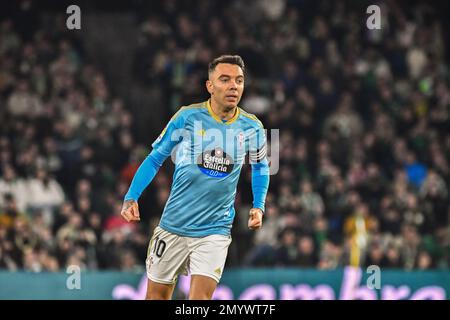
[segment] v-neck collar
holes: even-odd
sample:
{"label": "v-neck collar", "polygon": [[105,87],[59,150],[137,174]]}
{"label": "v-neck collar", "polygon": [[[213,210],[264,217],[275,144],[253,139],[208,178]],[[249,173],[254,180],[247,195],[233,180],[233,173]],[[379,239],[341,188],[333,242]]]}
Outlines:
{"label": "v-neck collar", "polygon": [[206,103],[206,107],[209,113],[212,117],[213,119],[222,124],[228,125],[236,121],[239,116],[240,112],[240,108],[238,107],[237,106],[236,111],[233,117],[227,121],[225,122],[219,117],[216,115],[212,109],[210,101],[210,99],[209,99],[204,103]]}

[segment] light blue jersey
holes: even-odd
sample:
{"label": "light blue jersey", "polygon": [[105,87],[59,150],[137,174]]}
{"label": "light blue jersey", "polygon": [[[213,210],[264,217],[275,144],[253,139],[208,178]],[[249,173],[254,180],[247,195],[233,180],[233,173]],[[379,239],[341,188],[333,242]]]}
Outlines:
{"label": "light blue jersey", "polygon": [[247,113],[239,108],[233,118],[224,122],[213,113],[209,101],[181,108],[172,118],[156,141],[152,144],[153,150],[138,170],[127,194],[125,200],[132,199],[137,200],[142,192],[154,176],[162,162],[168,157],[172,157],[175,167],[170,195],[160,221],[160,227],[175,234],[191,237],[199,237],[215,234],[229,235],[235,214],[234,205],[236,190],[241,169],[245,161],[245,156],[248,152],[252,168],[252,187],[254,198],[253,207],[263,209],[269,181],[269,170],[266,154],[266,137],[262,123],[253,115]]}

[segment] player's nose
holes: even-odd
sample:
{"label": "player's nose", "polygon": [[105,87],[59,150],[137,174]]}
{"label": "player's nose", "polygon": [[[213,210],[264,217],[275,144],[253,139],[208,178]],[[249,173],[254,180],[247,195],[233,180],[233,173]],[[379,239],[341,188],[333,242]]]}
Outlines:
{"label": "player's nose", "polygon": [[237,82],[235,80],[231,80],[233,81],[230,81],[230,90],[236,90],[237,92],[238,87]]}

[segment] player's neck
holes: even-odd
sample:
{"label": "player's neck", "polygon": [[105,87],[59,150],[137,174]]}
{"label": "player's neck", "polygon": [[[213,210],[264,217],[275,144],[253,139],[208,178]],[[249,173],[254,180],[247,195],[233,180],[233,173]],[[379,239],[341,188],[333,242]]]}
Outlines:
{"label": "player's neck", "polygon": [[234,117],[237,111],[237,107],[233,107],[231,108],[227,106],[223,106],[219,104],[218,104],[212,99],[210,99],[210,102],[211,108],[215,115],[224,121],[228,121]]}

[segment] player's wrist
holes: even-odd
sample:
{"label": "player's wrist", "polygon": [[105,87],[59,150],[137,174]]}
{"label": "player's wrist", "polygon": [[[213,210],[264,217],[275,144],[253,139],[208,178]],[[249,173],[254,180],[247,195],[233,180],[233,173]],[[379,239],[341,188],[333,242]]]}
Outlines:
{"label": "player's wrist", "polygon": [[137,203],[137,200],[136,200],[132,198],[125,198],[124,201],[124,203]]}
{"label": "player's wrist", "polygon": [[256,212],[254,211],[258,212],[263,216],[264,214],[264,210],[260,208],[256,207],[252,207],[254,208],[251,208],[250,212]]}
{"label": "player's wrist", "polygon": [[129,200],[124,200],[122,208],[122,211],[127,210],[132,207],[135,206],[137,207],[138,205],[136,200],[132,199],[127,199]]}

